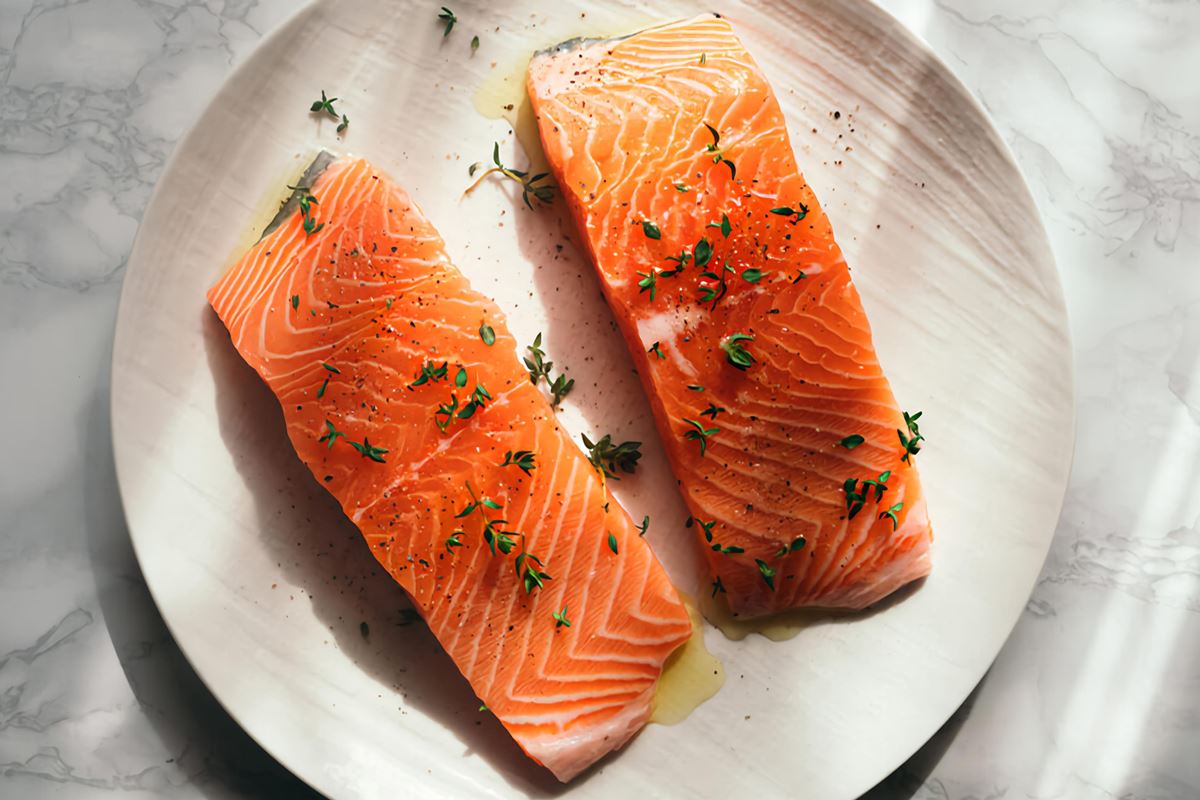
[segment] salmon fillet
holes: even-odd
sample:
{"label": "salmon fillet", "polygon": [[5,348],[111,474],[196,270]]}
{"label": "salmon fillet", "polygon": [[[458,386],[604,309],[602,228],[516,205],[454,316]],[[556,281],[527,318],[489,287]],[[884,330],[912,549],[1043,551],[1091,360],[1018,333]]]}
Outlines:
{"label": "salmon fillet", "polygon": [[613,40],[576,40],[534,55],[527,83],[545,152],[638,368],[667,454],[693,518],[688,521],[707,557],[714,588],[736,615],[751,617],[802,606],[862,608],[929,572],[931,529],[913,456],[920,447],[919,421],[904,417],[876,357],[868,321],[826,215],[797,167],[779,104],[763,75],[726,20],[709,14]]}
{"label": "salmon fillet", "polygon": [[521,365],[500,309],[470,286],[449,260],[438,233],[405,193],[363,160],[333,161],[309,189],[312,199],[261,240],[209,290],[209,300],[231,334],[233,345],[278,396],[295,451],[363,533],[372,553],[402,587],[474,690],[529,756],[566,781],[634,735],[645,724],[664,661],[693,632],[689,616],[661,566],[625,512],[611,498],[596,471],[556,422],[551,406]]}

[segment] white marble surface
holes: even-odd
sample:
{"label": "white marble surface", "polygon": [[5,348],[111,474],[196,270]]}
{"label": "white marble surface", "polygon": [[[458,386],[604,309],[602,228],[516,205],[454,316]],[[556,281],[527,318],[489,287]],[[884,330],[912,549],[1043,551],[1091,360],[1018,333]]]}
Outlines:
{"label": "white marble surface", "polygon": [[[1187,800],[1200,795],[1200,308],[1200,2],[1181,0],[891,0],[885,4],[937,50],[987,107],[1031,182],[1062,269],[1075,339],[1079,401],[1078,446],[1071,486],[1050,558],[1022,620],[980,689],[931,743],[869,795],[871,799],[980,800],[987,798],[1109,798]],[[108,406],[110,340],[122,270],[141,213],[171,147],[235,63],[297,6],[292,0],[181,2],[173,0],[0,0],[0,406],[5,452],[0,480],[0,798],[97,797],[119,790],[127,797],[305,797],[306,791],[245,736],[217,705],[176,650],[143,585],[129,546],[112,472]]]}

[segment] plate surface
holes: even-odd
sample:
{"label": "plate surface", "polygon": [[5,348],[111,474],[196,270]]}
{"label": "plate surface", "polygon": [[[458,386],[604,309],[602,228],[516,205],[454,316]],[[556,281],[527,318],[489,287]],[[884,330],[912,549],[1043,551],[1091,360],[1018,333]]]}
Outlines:
{"label": "plate surface", "polygon": [[[506,124],[474,110],[479,87],[517,80],[521,55],[571,36],[617,33],[706,10],[694,2],[455,2],[459,25],[444,38],[433,5],[380,0],[324,1],[303,9],[237,70],[177,150],[147,210],[127,271],[114,349],[113,421],[120,486],[134,545],[152,593],[183,650],[222,704],[281,762],[330,797],[662,796],[855,797],[896,767],[937,729],[984,674],[1024,605],[1054,530],[1069,468],[1073,433],[1072,371],[1065,312],[1055,266],[1034,204],[1010,156],[977,104],[928,50],[885,13],[865,2],[727,2],[723,8],[770,77],[785,110],[799,159],[833,221],[872,320],[880,356],[906,409],[921,409],[929,444],[919,457],[936,533],[933,576],[871,614],[816,619],[790,641],[728,640],[709,627],[705,638],[727,668],[725,688],[680,725],[651,725],[623,751],[564,788],[525,758],[477,700],[360,541],[357,533],[290,450],[277,403],[237,356],[203,292],[264,225],[285,188],[321,148],[364,155],[410,190],[445,236],[451,256],[477,287],[497,298],[520,340],[544,330],[550,356],[578,381],[562,419],[574,432],[609,433],[646,442],[640,475],[620,482],[617,495],[636,519],[651,514],[651,541],[683,589],[698,590],[696,557],[636,376],[561,206],[527,211],[510,185],[487,183],[463,199],[469,163],[489,160],[493,140],[518,167],[525,161]],[[352,122],[343,138],[306,108],[324,88]]]}

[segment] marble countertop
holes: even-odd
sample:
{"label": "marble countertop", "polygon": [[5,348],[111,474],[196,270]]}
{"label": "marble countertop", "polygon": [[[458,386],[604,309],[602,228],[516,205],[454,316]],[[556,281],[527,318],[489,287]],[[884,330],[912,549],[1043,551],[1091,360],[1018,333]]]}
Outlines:
{"label": "marble countertop", "polygon": [[[1021,621],[980,687],[929,744],[868,795],[873,800],[982,800],[993,798],[1121,798],[1125,800],[1194,800],[1200,793],[1200,226],[1200,3],[1190,0],[887,0],[883,4],[932,45],[987,108],[1031,183],[1061,267],[1074,336],[1078,388],[1078,439],[1072,479],[1051,553]],[[177,650],[149,596],[129,545],[113,473],[108,393],[111,338],[123,268],[147,198],[173,146],[233,66],[298,6],[295,0],[0,0],[0,288],[0,417],[5,427],[0,489],[0,798],[125,797],[211,798],[315,796],[253,743],[221,709]]]}

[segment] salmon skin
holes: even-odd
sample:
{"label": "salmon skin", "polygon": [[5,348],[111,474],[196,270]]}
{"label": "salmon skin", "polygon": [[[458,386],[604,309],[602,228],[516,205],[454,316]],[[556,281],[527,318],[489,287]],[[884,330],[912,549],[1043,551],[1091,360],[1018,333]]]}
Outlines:
{"label": "salmon skin", "polygon": [[726,19],[707,15],[611,40],[576,40],[534,55],[526,80],[545,152],[636,363],[669,459],[692,516],[689,523],[708,560],[714,596],[722,597],[736,616],[753,617],[797,607],[864,608],[930,571],[931,528],[913,455],[920,447],[919,419],[904,417],[876,357],[866,316],[828,219],[796,164],[779,104],[764,77]]}
{"label": "salmon skin", "polygon": [[449,260],[437,232],[406,194],[364,160],[335,160],[297,199],[299,207],[228,270],[207,295],[241,355],[272,388],[283,408],[288,434],[299,456],[361,531],[375,557],[401,586],[483,702],[529,756],[566,781],[630,739],[645,723],[664,661],[693,632],[688,613],[651,550],[586,458],[556,421],[549,403],[518,361],[514,341],[497,306],[471,287]]}

